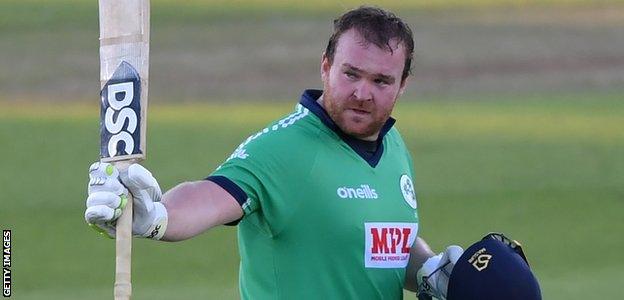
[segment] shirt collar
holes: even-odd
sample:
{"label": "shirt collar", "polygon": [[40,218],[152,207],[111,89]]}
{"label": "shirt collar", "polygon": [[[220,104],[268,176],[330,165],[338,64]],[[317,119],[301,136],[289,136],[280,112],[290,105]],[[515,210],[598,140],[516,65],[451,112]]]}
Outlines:
{"label": "shirt collar", "polygon": [[[313,113],[322,121],[324,125],[331,129],[341,137],[350,136],[343,132],[336,124],[331,118],[325,110],[317,101],[321,97],[323,90],[309,89],[305,90],[300,99],[300,104],[307,108]],[[395,118],[390,117],[385,123],[382,128],[380,132],[377,140],[379,141],[383,140],[384,136],[386,135],[396,122]]]}
{"label": "shirt collar", "polygon": [[343,132],[331,118],[322,106],[317,101],[324,91],[320,90],[309,89],[304,91],[300,100],[300,104],[309,110],[320,119],[323,124],[333,131],[348,145],[374,169],[380,160],[384,150],[383,141],[384,136],[388,133],[395,123],[395,119],[391,117],[387,120],[380,131],[377,141],[378,146],[376,151],[373,154],[367,153],[365,147],[362,147],[362,143],[358,139]]}

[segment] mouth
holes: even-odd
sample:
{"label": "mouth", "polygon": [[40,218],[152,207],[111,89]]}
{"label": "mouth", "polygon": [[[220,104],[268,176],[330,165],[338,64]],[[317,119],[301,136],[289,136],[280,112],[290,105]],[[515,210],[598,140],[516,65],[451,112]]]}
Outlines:
{"label": "mouth", "polygon": [[357,115],[369,115],[371,112],[368,111],[355,108],[351,108],[347,110],[351,111]]}

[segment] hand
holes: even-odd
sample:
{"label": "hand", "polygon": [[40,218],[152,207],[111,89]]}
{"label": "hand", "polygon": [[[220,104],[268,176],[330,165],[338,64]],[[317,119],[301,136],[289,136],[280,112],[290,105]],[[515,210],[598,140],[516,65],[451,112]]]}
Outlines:
{"label": "hand", "polygon": [[453,268],[463,252],[463,250],[460,246],[454,245],[450,245],[444,252],[429,258],[417,272],[418,294],[419,299],[431,299],[431,297],[441,300],[445,300],[446,298],[449,278]]}
{"label": "hand", "polygon": [[127,170],[121,172],[111,164],[96,162],[90,166],[89,174],[88,197],[86,203],[85,220],[96,230],[112,238],[115,238],[115,224],[126,204],[128,189],[133,196],[134,207],[132,229],[134,235],[158,240],[163,237],[167,224],[167,211],[163,204],[159,202],[162,195],[161,190],[156,180],[148,170],[138,164],[131,164]]}

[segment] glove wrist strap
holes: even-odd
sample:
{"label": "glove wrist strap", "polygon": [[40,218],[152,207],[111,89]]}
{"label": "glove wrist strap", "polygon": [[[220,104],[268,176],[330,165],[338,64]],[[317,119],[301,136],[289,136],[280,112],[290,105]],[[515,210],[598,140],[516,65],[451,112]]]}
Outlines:
{"label": "glove wrist strap", "polygon": [[153,213],[155,217],[153,222],[150,227],[142,237],[156,240],[160,240],[164,235],[166,231],[168,222],[168,216],[167,211],[165,207],[162,203],[158,202],[154,202],[154,208]]}

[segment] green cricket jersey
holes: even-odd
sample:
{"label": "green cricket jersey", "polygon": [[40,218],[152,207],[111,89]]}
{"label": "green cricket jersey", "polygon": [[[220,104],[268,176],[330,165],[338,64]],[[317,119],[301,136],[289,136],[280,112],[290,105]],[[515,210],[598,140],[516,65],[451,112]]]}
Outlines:
{"label": "green cricket jersey", "polygon": [[416,198],[412,182],[413,174],[411,158],[398,131],[392,127],[394,120],[389,120],[383,130],[376,151],[367,155],[354,141],[339,130],[316,100],[322,93],[317,90],[307,90],[293,113],[271,124],[242,143],[234,152],[208,179],[214,181],[233,195],[242,206],[245,214],[238,225],[240,260],[240,289],[242,299],[402,299],[405,270],[409,257],[409,250],[416,238],[418,227]]}

